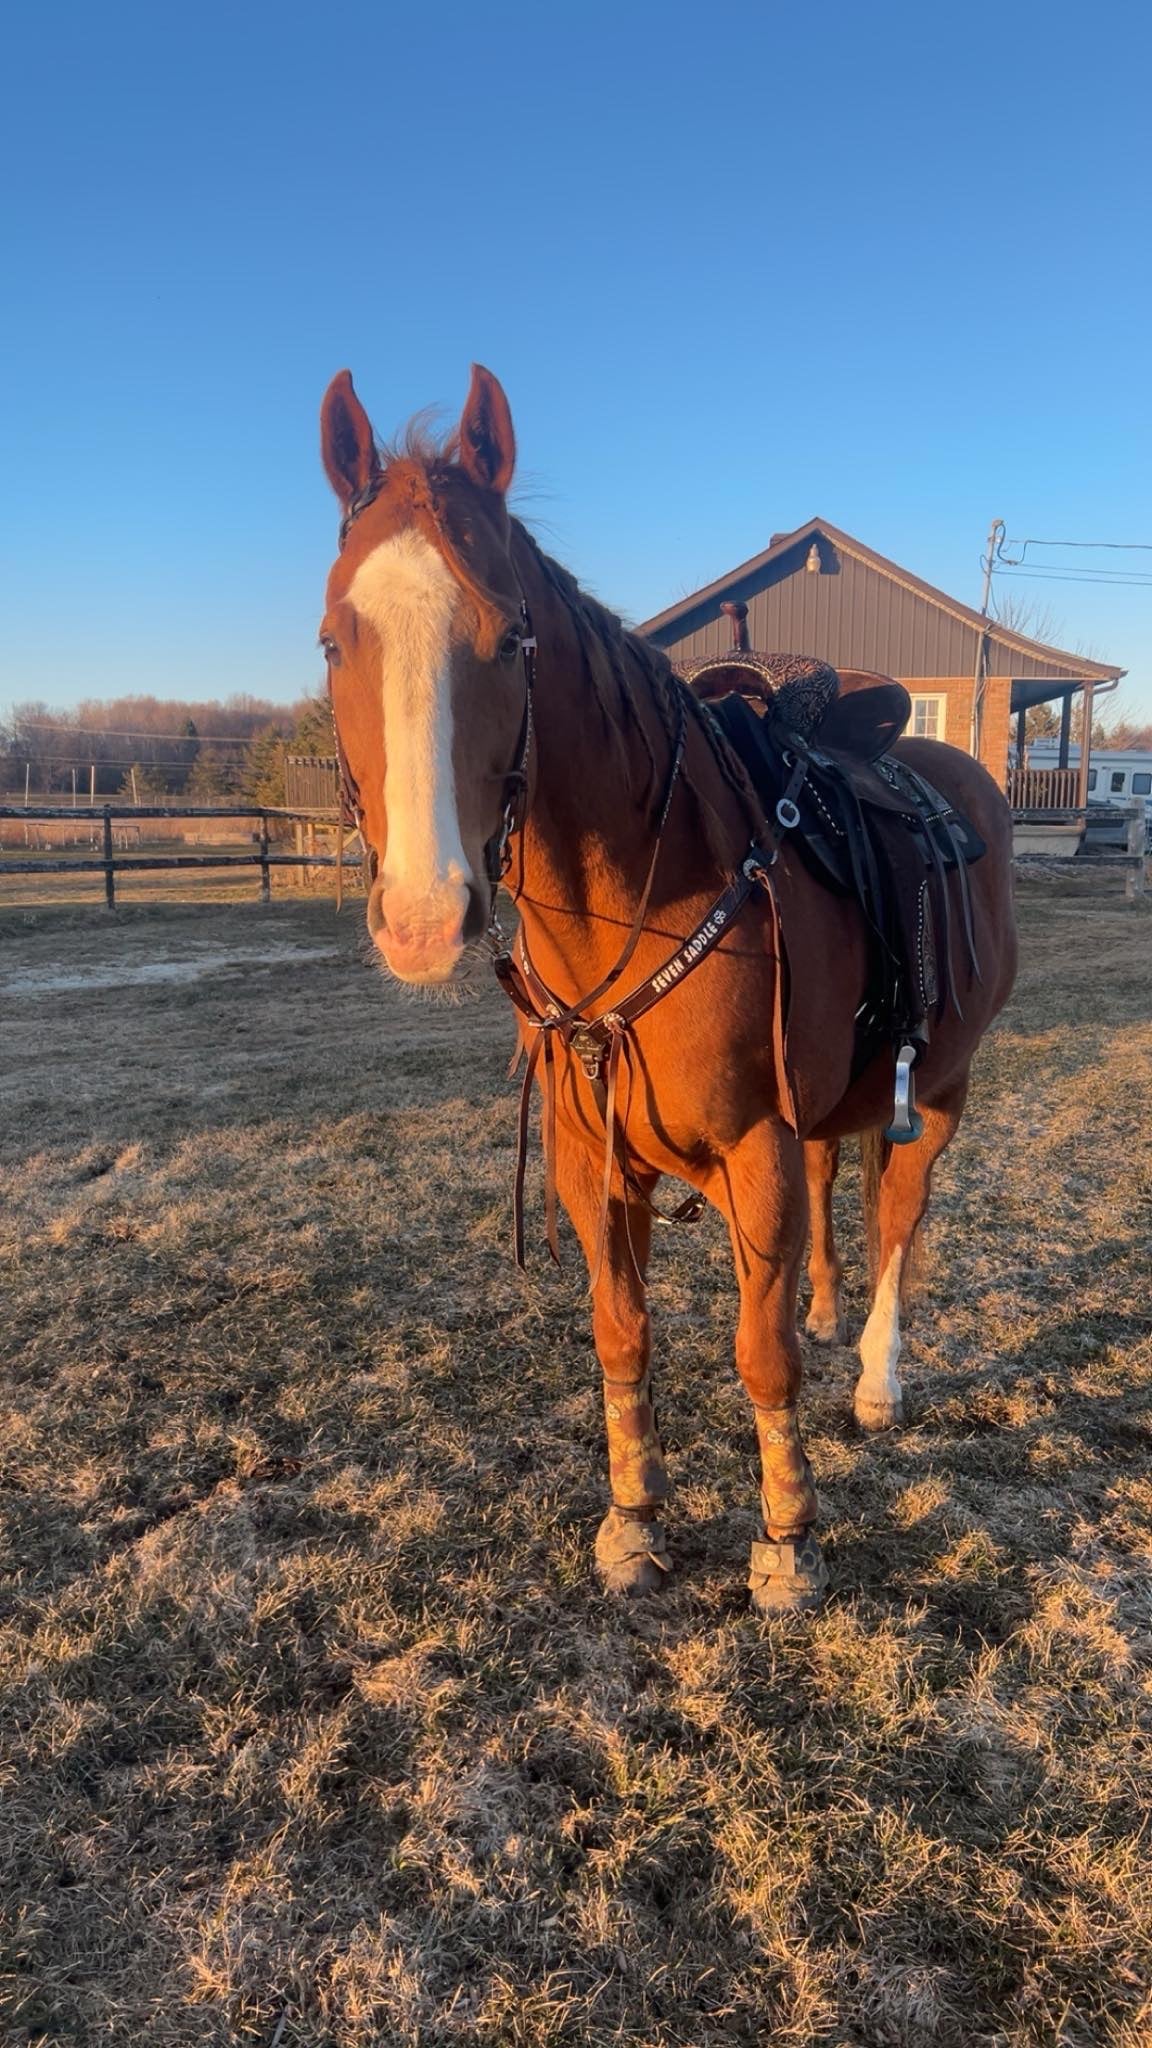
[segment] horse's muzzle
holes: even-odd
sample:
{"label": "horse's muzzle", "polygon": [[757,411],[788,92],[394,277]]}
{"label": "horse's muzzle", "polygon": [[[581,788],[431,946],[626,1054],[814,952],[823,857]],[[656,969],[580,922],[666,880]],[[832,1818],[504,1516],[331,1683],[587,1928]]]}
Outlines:
{"label": "horse's muzzle", "polygon": [[483,904],[475,884],[442,881],[428,891],[417,892],[402,884],[377,883],[369,894],[368,926],[375,945],[392,973],[401,981],[422,986],[451,981],[467,944],[485,928]]}

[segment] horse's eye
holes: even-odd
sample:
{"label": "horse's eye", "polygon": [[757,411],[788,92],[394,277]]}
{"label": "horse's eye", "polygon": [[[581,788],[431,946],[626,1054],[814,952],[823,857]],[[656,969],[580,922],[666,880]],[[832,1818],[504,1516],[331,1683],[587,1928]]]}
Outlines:
{"label": "horse's eye", "polygon": [[519,632],[515,630],[510,630],[504,635],[499,648],[499,658],[504,662],[509,663],[515,660],[521,649],[521,640]]}
{"label": "horse's eye", "polygon": [[341,657],[339,645],[332,636],[322,635],[320,641],[320,646],[327,662],[332,666],[339,665]]}

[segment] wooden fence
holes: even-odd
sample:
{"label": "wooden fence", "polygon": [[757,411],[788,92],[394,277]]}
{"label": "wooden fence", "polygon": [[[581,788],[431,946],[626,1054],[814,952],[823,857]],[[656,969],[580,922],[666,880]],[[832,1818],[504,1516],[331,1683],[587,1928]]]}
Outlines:
{"label": "wooden fence", "polygon": [[284,762],[285,796],[286,805],[293,810],[308,810],[338,814],[340,806],[340,785],[338,761],[336,755],[323,757],[286,754]]}
{"label": "wooden fence", "polygon": [[1074,870],[1082,875],[1092,873],[1103,867],[1118,867],[1125,870],[1125,895],[1129,901],[1143,899],[1146,893],[1148,861],[1148,820],[1143,798],[1120,804],[1082,808],[1068,806],[1060,814],[1059,821],[1053,820],[1050,813],[1044,812],[1029,818],[1014,810],[1015,821],[1026,826],[1029,822],[1040,824],[1048,822],[1073,823],[1078,819],[1096,822],[1108,818],[1125,824],[1126,843],[1124,852],[1083,852],[1073,861],[1062,855],[1029,852],[1016,855],[1016,865],[1024,870],[1030,867],[1068,872]]}
{"label": "wooden fence", "polygon": [[[95,820],[102,824],[102,851],[99,858],[0,858],[0,874],[104,873],[106,907],[115,909],[115,875],[122,872],[260,867],[260,901],[270,902],[272,866],[301,867],[301,853],[273,851],[270,829],[280,823],[322,822],[337,829],[337,852],[331,855],[308,852],[307,866],[336,868],[337,906],[341,903],[344,869],[361,870],[361,854],[345,852],[346,831],[330,811],[292,810],[250,806],[128,806],[111,804],[68,809],[68,818]],[[182,819],[229,819],[255,822],[257,843],[251,852],[132,856],[117,853],[114,846],[114,820]],[[61,814],[57,807],[0,805],[0,819],[57,820]]]}

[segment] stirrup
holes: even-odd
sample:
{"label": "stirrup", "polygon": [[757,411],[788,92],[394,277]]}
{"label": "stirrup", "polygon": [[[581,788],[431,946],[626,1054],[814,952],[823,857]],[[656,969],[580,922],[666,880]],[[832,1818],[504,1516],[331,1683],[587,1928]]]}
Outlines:
{"label": "stirrup", "polygon": [[923,1132],[923,1120],[915,1106],[915,1087],[913,1073],[919,1050],[911,1043],[906,1041],[901,1046],[897,1055],[894,1090],[894,1107],[892,1119],[883,1132],[884,1139],[893,1144],[909,1144],[918,1140]]}

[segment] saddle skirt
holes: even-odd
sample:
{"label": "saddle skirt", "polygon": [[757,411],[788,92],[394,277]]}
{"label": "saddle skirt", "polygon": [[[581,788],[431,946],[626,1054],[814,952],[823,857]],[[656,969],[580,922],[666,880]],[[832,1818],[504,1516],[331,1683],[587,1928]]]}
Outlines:
{"label": "saddle skirt", "polygon": [[[771,834],[794,845],[812,876],[829,889],[858,902],[868,935],[869,974],[857,1017],[857,1072],[887,1043],[927,1043],[929,1019],[951,1003],[961,1016],[960,982],[980,975],[966,868],[987,850],[975,828],[923,776],[888,751],[904,732],[911,710],[911,698],[900,683],[854,671],[842,678],[828,665],[805,657],[761,654],[738,647],[723,655],[684,662],[676,671],[703,701],[752,784]],[[965,973],[957,960],[962,942]]]}

